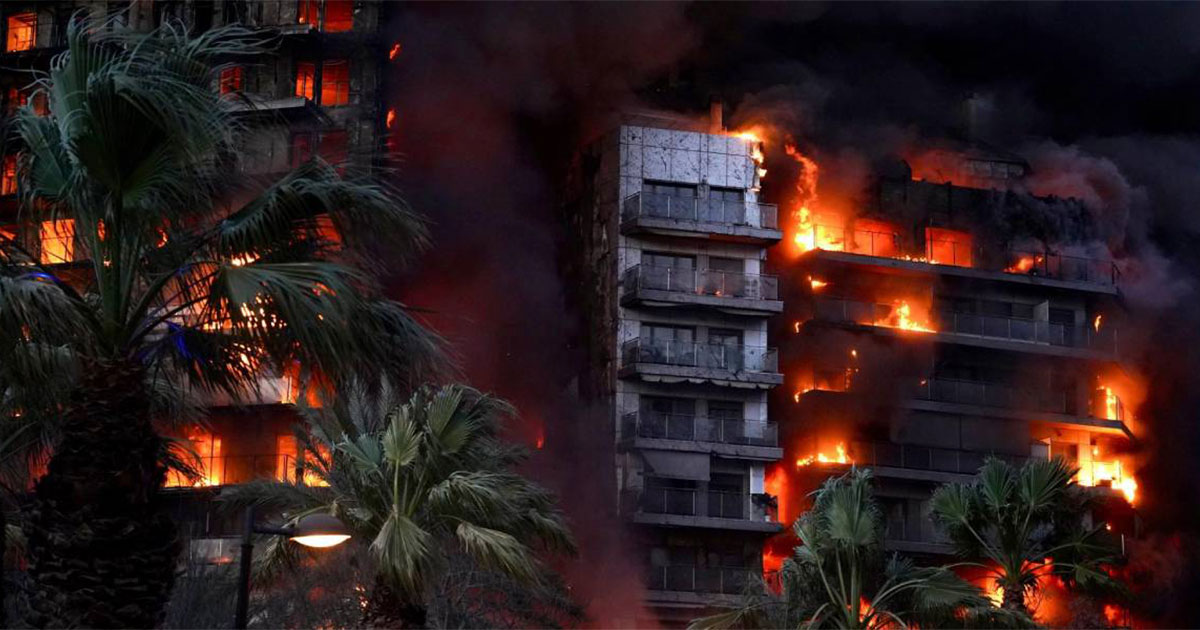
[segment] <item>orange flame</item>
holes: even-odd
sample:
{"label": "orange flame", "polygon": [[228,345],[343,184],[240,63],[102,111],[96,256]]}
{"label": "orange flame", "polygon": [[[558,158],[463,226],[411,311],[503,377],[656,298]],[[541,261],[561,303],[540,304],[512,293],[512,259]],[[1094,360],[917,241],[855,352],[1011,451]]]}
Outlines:
{"label": "orange flame", "polygon": [[1044,260],[1044,256],[1039,255],[1035,256],[1021,256],[1016,263],[1004,270],[1008,273],[1028,273],[1037,265],[1041,265]]}
{"label": "orange flame", "polygon": [[1126,471],[1120,460],[1107,461],[1094,461],[1083,464],[1076,476],[1076,482],[1081,486],[1089,487],[1104,486],[1110,487],[1121,492],[1128,502],[1132,505],[1136,502],[1138,486],[1136,479]]}
{"label": "orange flame", "polygon": [[400,42],[395,42],[391,47],[388,53],[388,57],[390,61],[394,61],[398,56],[402,49]]}
{"label": "orange flame", "polygon": [[386,118],[386,127],[389,129],[393,128],[396,118],[396,112],[394,108],[392,108],[387,111]]}
{"label": "orange flame", "polygon": [[1093,321],[1093,329],[1097,332],[1101,329],[1103,314],[1097,314]]}
{"label": "orange flame", "polygon": [[818,291],[827,286],[829,283],[825,281],[808,276],[808,278],[811,288],[814,292]]}
{"label": "orange flame", "polygon": [[876,326],[887,327],[920,332],[936,332],[936,330],[930,327],[927,322],[922,322],[913,316],[912,309],[907,300],[896,300],[889,315],[872,323]]}
{"label": "orange flame", "polygon": [[796,460],[795,465],[801,467],[812,465],[813,463],[824,464],[854,464],[853,460],[848,457],[845,448],[844,443],[840,443],[835,446],[836,455],[831,456],[824,453],[819,453],[814,456],[810,456]]}

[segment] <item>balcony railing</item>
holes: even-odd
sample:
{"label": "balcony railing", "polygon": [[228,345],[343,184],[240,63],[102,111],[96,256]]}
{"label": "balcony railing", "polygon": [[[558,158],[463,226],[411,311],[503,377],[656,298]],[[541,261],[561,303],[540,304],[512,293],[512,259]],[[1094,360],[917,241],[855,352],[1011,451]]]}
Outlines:
{"label": "balcony railing", "polygon": [[778,359],[776,349],[756,346],[709,344],[636,338],[625,342],[622,347],[622,365],[627,366],[642,363],[722,370],[736,372],[778,373]]}
{"label": "balcony railing", "polygon": [[624,272],[623,284],[627,294],[641,289],[663,291],[684,294],[760,300],[778,300],[778,277],[768,275],[712,270],[683,269],[638,264],[628,269]]}
{"label": "balcony railing", "polygon": [[635,193],[624,200],[622,206],[622,219],[626,221],[641,218],[667,219],[702,224],[729,226],[742,226],[774,230],[778,228],[778,210],[776,205],[740,200],[707,199],[648,193]]}
{"label": "balcony railing", "polygon": [[298,474],[310,485],[315,485],[318,481],[310,472],[306,474],[295,455],[286,453],[279,454],[266,454],[201,457],[196,468],[200,475],[199,479],[190,479],[177,471],[169,471],[166,486],[170,488],[192,488],[215,487],[244,483],[260,479],[272,479],[280,481],[294,481]]}
{"label": "balcony railing", "polygon": [[922,400],[1014,409],[1025,409],[1064,414],[1069,413],[1068,398],[1065,392],[1040,391],[1028,388],[1019,388],[1004,384],[942,378],[931,378],[922,382],[916,396]]}
{"label": "balcony railing", "polygon": [[685,414],[669,414],[646,412],[631,412],[622,417],[622,435],[628,438],[632,437],[770,447],[778,446],[778,428],[776,424],[767,422],[737,419],[717,419]]}
{"label": "balcony railing", "polygon": [[859,466],[876,466],[964,474],[975,474],[987,458],[993,456],[1019,466],[1024,464],[1030,457],[918,446],[896,444],[885,442],[852,442],[849,457]]}
{"label": "balcony railing", "polygon": [[1007,317],[943,311],[937,320],[937,329],[942,332],[1067,347],[1082,348],[1104,351],[1115,351],[1117,347],[1116,329],[1109,327],[1096,331],[1091,326],[1063,324],[1051,322]]}
{"label": "balcony railing", "polygon": [[1082,257],[1066,256],[1056,253],[1013,250],[1008,252],[1008,259],[1005,269],[1007,273],[1072,281],[1083,282],[1114,286],[1119,282],[1120,276],[1119,270],[1112,260],[1093,259]]}
{"label": "balcony railing", "polygon": [[655,487],[643,489],[638,504],[640,511],[647,514],[657,514],[704,517],[739,520],[747,520],[749,511],[749,494],[732,491],[704,490]]}
{"label": "balcony railing", "polygon": [[[917,323],[928,326],[937,332],[1064,347],[1083,348],[1114,353],[1117,349],[1117,330],[1107,326],[1097,331],[1092,326],[1063,324],[1039,320],[943,311],[926,323],[918,312],[909,316]],[[814,301],[815,316],[823,321],[849,322],[871,326],[890,317],[895,307],[889,304],[823,297]]]}
{"label": "balcony railing", "polygon": [[741,567],[708,568],[685,565],[651,567],[646,587],[650,590],[737,595],[743,592],[748,582],[752,569]]}

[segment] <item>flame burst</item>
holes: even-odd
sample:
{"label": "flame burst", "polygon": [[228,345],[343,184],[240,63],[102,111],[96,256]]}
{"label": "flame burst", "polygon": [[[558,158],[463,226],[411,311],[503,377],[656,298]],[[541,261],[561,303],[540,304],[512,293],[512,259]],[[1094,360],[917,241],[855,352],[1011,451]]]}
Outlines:
{"label": "flame burst", "polygon": [[824,453],[820,453],[796,460],[795,465],[801,467],[812,465],[813,463],[822,464],[854,464],[853,460],[848,457],[845,448],[844,443],[840,443],[835,446],[836,454],[831,456]]}
{"label": "flame burst", "polygon": [[809,281],[811,289],[815,292],[820,290],[829,285],[829,283],[825,281],[808,276]]}
{"label": "flame burst", "polygon": [[1097,314],[1093,321],[1093,328],[1097,333],[1100,329],[1102,324],[1103,314]]}
{"label": "flame burst", "polygon": [[388,54],[389,61],[394,61],[399,55],[402,49],[400,42],[395,42],[391,47]]}
{"label": "flame burst", "polygon": [[393,128],[397,116],[396,114],[396,109],[392,108],[387,111],[386,118],[386,127],[389,129]]}
{"label": "flame burst", "polygon": [[896,300],[889,315],[872,323],[876,326],[887,327],[920,332],[936,332],[936,330],[930,327],[927,322],[922,322],[913,316],[912,309],[907,300]]}
{"label": "flame burst", "polygon": [[1035,256],[1021,256],[1016,263],[1004,270],[1008,273],[1028,273],[1036,267],[1040,267],[1044,261],[1044,256],[1039,255]]}

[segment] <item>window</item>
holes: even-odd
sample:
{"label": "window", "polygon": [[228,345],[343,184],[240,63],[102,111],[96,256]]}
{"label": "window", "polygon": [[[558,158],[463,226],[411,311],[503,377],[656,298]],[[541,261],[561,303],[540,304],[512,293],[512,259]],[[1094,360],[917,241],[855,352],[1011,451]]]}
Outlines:
{"label": "window", "polygon": [[313,133],[297,133],[292,135],[290,150],[290,164],[292,168],[295,168],[312,158],[313,152]]}
{"label": "window", "polygon": [[[297,23],[315,26],[325,32],[342,32],[351,30],[353,26],[354,0],[298,0]],[[322,20],[322,9],[324,14]]]}
{"label": "window", "polygon": [[647,181],[643,183],[643,192],[647,194],[658,195],[663,195],[686,198],[693,198],[697,197],[697,187],[692,185]]}
{"label": "window", "polygon": [[708,408],[708,415],[711,419],[718,420],[732,420],[741,421],[744,417],[744,403],[736,401],[729,401],[709,400],[707,404]]}
{"label": "window", "polygon": [[178,470],[169,470],[166,482],[166,487],[201,487],[222,485],[224,478],[224,460],[221,455],[222,445],[221,438],[203,430],[195,430],[187,436],[191,450],[199,459],[198,463],[189,453],[181,453],[185,461],[198,465],[197,470],[200,474],[200,479],[193,481]]}
{"label": "window", "polygon": [[713,271],[742,274],[744,270],[744,259],[734,258],[710,257],[708,261],[708,268]]}
{"label": "window", "polygon": [[314,87],[316,80],[316,69],[314,63],[305,62],[297,63],[295,86],[295,96],[303,97],[313,101],[314,95]]}
{"label": "window", "polygon": [[240,92],[244,89],[244,69],[240,66],[231,66],[221,70],[219,77],[219,93],[223,95]]}
{"label": "window", "polygon": [[9,16],[7,20],[6,51],[13,52],[29,50],[34,47],[37,21],[36,13],[28,12]]}
{"label": "window", "polygon": [[71,262],[74,260],[75,245],[74,240],[75,232],[73,219],[43,221],[40,226],[40,263],[45,264],[55,264]]}
{"label": "window", "polygon": [[[312,454],[306,451],[303,464],[299,458],[299,448],[295,435],[278,435],[277,440],[276,471],[275,478],[280,481],[295,482],[298,472],[304,486],[327,487],[328,483],[313,471]],[[318,444],[319,449],[324,457],[328,457],[328,452]]]}
{"label": "window", "polygon": [[315,26],[319,24],[319,18],[320,4],[319,0],[300,0],[297,13],[297,24],[307,24]]}
{"label": "window", "polygon": [[3,157],[2,170],[0,174],[0,195],[12,195],[17,193],[17,157],[14,153]]}
{"label": "window", "polygon": [[657,325],[643,325],[642,337],[651,341],[666,344],[672,343],[689,344],[693,342],[694,338],[694,331],[692,328],[684,327]]}
{"label": "window", "polygon": [[694,258],[690,256],[647,251],[642,253],[641,258],[642,264],[650,267],[661,268],[668,268],[680,270],[689,270],[695,268]]}
{"label": "window", "polygon": [[5,97],[5,114],[10,116],[14,114],[16,110],[25,105],[27,101],[27,96],[23,91],[16,87],[11,87],[6,90]]}
{"label": "window", "polygon": [[328,32],[343,32],[352,30],[353,26],[353,0],[325,0],[325,14],[321,30]]}
{"label": "window", "polygon": [[349,103],[349,89],[350,85],[349,64],[346,60],[336,60],[332,61],[325,61],[322,66],[321,89],[321,98],[320,103],[325,106],[334,106],[345,105]]}

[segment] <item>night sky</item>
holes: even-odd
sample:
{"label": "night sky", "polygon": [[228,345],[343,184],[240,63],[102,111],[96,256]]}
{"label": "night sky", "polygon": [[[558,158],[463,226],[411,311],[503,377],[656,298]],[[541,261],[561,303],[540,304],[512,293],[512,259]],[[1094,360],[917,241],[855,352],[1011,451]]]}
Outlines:
{"label": "night sky", "polygon": [[390,78],[399,122],[400,184],[413,205],[433,220],[435,244],[415,270],[395,279],[396,290],[456,345],[465,379],[515,401],[527,421],[515,433],[530,444],[545,422],[548,448],[533,463],[548,484],[574,495],[566,500],[577,527],[596,497],[581,489],[595,473],[581,469],[578,433],[571,423],[570,377],[578,368],[578,314],[571,311],[558,269],[570,251],[559,209],[562,180],[573,150],[605,128],[613,113],[628,106],[704,114],[712,97],[724,99],[729,125],[766,120],[784,128],[850,187],[860,166],[924,141],[962,134],[962,103],[972,95],[990,104],[985,139],[1027,157],[1033,166],[1036,192],[1083,197],[1094,215],[1098,238],[1124,265],[1126,302],[1142,331],[1134,359],[1154,386],[1138,415],[1146,422],[1143,510],[1151,548],[1171,552],[1142,554],[1149,572],[1165,577],[1142,598],[1143,611],[1167,625],[1196,625],[1200,619],[1178,595],[1200,591],[1197,571],[1200,485],[1200,386],[1200,309],[1193,289],[1200,280],[1200,106],[1200,4],[1041,3],[1037,4],[612,4],[410,4],[398,9],[387,33],[405,48]]}

